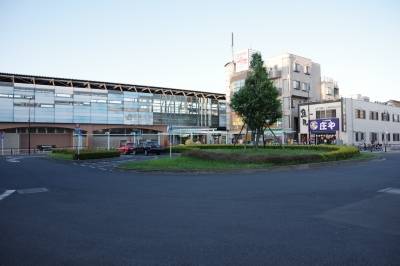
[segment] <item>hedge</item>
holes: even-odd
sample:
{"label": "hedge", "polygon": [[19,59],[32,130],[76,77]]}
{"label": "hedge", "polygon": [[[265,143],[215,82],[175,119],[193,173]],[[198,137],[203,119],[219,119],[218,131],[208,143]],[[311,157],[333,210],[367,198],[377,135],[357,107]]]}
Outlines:
{"label": "hedge", "polygon": [[74,160],[78,160],[97,159],[106,158],[119,157],[120,155],[119,151],[113,150],[81,150],[78,156],[77,151],[69,149],[63,149],[61,150],[54,150],[53,153],[73,154],[72,155]]}
{"label": "hedge", "polygon": [[[244,149],[245,145],[241,144],[236,145],[228,144],[202,144],[198,145],[180,145],[172,147],[172,152],[176,153],[180,153],[196,149],[206,150],[209,149]],[[258,149],[298,149],[309,150],[330,151],[338,150],[338,146],[334,145],[277,145],[267,145],[265,146],[259,146]],[[246,150],[247,149],[254,149],[254,145],[246,145]]]}
{"label": "hedge", "polygon": [[[351,157],[359,153],[358,148],[347,146],[324,146],[314,146],[314,150],[327,150],[327,153],[317,154],[291,155],[285,156],[256,154],[234,153],[228,153],[208,152],[205,150],[197,148],[184,151],[184,155],[191,157],[207,160],[217,160],[244,163],[269,163],[278,164],[299,163],[303,163],[327,161],[346,159]],[[301,147],[305,148],[306,146],[299,146],[287,146],[287,148],[291,147],[297,149]]]}

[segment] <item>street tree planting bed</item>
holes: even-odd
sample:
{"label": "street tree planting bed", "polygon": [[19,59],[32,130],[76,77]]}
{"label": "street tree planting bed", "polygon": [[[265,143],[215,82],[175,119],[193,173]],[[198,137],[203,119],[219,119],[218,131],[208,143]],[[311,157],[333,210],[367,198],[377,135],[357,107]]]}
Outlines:
{"label": "street tree planting bed", "polygon": [[176,153],[181,153],[181,156],[170,158],[162,158],[140,162],[129,162],[119,166],[124,169],[147,170],[223,170],[241,169],[262,168],[268,168],[275,165],[291,165],[295,164],[331,161],[349,159],[359,155],[358,149],[350,146],[338,146],[330,145],[308,146],[297,145],[281,146],[268,146],[255,149],[251,146],[245,147],[242,145],[193,145],[189,146],[184,146],[174,147],[173,151]]}

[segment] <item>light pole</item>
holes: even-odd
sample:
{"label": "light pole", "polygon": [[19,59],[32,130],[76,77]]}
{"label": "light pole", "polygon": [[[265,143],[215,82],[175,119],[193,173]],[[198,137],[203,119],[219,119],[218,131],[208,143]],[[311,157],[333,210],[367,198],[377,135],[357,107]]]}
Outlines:
{"label": "light pole", "polygon": [[387,152],[388,137],[388,131],[385,131],[385,145],[384,143],[385,152]]}
{"label": "light pole", "polygon": [[311,139],[310,124],[310,87],[308,87],[308,102],[307,100],[308,104],[308,112],[307,110],[308,119],[307,123],[308,129],[308,142],[309,146],[311,144],[310,139]]}
{"label": "light pole", "polygon": [[33,98],[29,98],[28,105],[29,109],[27,110],[29,111],[28,118],[28,153],[30,156],[31,152],[31,114],[30,116],[31,112],[31,99]]}

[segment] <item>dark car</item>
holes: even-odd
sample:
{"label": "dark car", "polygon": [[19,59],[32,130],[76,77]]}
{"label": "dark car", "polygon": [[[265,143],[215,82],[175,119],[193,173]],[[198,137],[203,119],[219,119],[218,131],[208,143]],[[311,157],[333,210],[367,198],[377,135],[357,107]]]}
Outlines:
{"label": "dark car", "polygon": [[135,147],[133,153],[135,154],[144,153],[145,156],[152,154],[160,155],[163,150],[160,145],[156,142],[144,142],[146,143],[142,143],[136,146]]}
{"label": "dark car", "polygon": [[156,155],[160,155],[163,150],[159,144],[155,142],[148,142],[144,144],[144,149],[145,155],[156,154]]}
{"label": "dark car", "polygon": [[37,145],[37,149],[40,151],[51,151],[55,148],[57,147],[54,145],[44,144],[40,144],[42,145]]}

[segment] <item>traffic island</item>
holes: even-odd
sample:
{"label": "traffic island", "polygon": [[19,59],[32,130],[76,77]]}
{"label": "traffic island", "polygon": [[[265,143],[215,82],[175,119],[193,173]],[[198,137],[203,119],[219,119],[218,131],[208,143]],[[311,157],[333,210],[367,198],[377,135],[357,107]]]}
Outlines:
{"label": "traffic island", "polygon": [[277,146],[270,146],[260,147],[256,149],[252,146],[235,145],[195,145],[191,146],[186,146],[174,147],[174,152],[178,152],[182,155],[174,158],[165,157],[147,161],[133,162],[122,163],[118,168],[129,170],[152,171],[203,171],[226,170],[249,169],[266,169],[274,166],[291,165],[310,163],[315,163],[351,159],[355,159],[361,155],[356,147],[348,146],[320,145],[309,146],[299,145]]}

